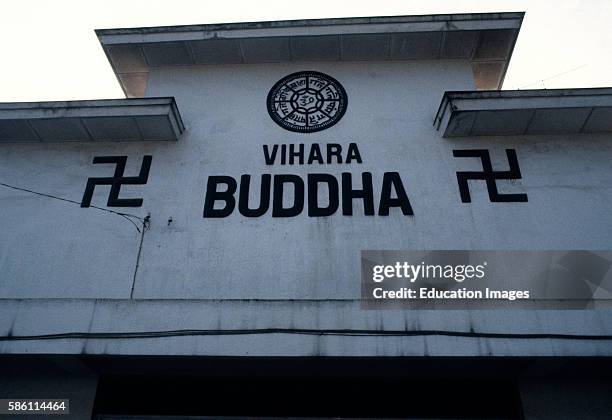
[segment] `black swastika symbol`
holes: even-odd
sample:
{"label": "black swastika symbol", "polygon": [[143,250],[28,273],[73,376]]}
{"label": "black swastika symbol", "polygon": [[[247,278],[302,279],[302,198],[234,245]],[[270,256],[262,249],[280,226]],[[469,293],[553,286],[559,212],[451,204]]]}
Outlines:
{"label": "black swastika symbol", "polygon": [[152,159],[151,155],[144,156],[139,175],[138,176],[128,177],[123,176],[127,160],[127,156],[106,156],[94,157],[93,164],[109,164],[113,163],[116,165],[113,177],[108,177],[88,178],[86,187],[80,207],[89,207],[91,202],[94,191],[96,185],[110,185],[111,189],[107,203],[107,207],[138,207],[142,206],[143,198],[133,199],[120,199],[119,196],[121,185],[142,185],[147,183],[150,168]]}
{"label": "black swastika symbol", "polygon": [[460,171],[456,173],[461,199],[463,203],[470,203],[471,199],[468,180],[485,180],[489,196],[491,202],[528,202],[527,194],[499,194],[496,183],[497,180],[509,180],[522,178],[515,149],[506,149],[506,153],[510,169],[507,171],[493,171],[490,155],[488,149],[470,149],[468,150],[453,150],[453,157],[476,157],[480,158],[483,167],[483,171]]}

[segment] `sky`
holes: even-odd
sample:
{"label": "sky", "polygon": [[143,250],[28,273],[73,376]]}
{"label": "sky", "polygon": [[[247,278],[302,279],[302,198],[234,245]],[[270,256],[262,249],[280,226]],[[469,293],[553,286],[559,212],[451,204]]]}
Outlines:
{"label": "sky", "polygon": [[94,33],[94,29],[110,28],[318,18],[484,12],[526,11],[525,17],[504,84],[503,89],[526,89],[596,87],[612,86],[612,0],[437,0],[375,0],[309,0],[304,2],[268,0],[234,1],[147,0],[3,0],[0,16],[0,102],[117,98],[124,96]]}

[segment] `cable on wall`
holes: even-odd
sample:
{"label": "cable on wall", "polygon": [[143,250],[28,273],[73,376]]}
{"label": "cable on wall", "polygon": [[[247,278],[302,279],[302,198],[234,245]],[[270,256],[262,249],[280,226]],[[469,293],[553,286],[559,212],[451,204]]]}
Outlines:
{"label": "cable on wall", "polygon": [[503,333],[464,331],[434,330],[372,330],[350,329],[305,329],[283,328],[264,328],[262,329],[233,329],[215,330],[193,329],[160,331],[136,332],[72,332],[51,334],[14,336],[16,335],[0,336],[0,341],[56,340],[67,339],[136,339],[193,336],[216,336],[249,335],[282,334],[325,336],[332,336],[381,337],[385,336],[398,337],[437,336],[473,338],[508,339],[530,340],[537,339],[582,340],[590,340],[599,341],[612,340],[612,335],[607,334],[601,335],[579,334],[545,333]]}
{"label": "cable on wall", "polygon": [[[60,197],[49,194],[39,192],[24,188],[18,187],[4,183],[0,182],[0,186],[4,186],[4,187],[45,197],[62,201],[79,205],[80,207],[81,203],[73,200]],[[145,218],[131,214],[127,213],[114,211],[104,208],[91,205],[90,208],[92,208],[114,214],[120,216],[124,218],[134,225],[138,232],[140,233],[141,231],[138,225],[130,218],[134,218],[140,221],[144,227],[145,222]]]}

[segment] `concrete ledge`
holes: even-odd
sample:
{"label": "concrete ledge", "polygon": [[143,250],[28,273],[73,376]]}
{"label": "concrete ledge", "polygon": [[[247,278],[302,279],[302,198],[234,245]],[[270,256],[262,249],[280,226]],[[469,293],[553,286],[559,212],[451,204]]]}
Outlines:
{"label": "concrete ledge", "polygon": [[[363,310],[359,299],[304,301],[280,300],[191,300],[161,299],[157,300],[83,299],[0,299],[0,337],[75,332],[98,333],[211,329],[302,328],[356,330],[441,330],[470,332],[520,333],[612,334],[612,311],[608,309],[584,310],[474,310],[385,310],[381,311]],[[175,336],[139,338],[67,338],[48,340],[0,341],[0,354],[70,354],[244,356],[510,356],[516,357],[553,356],[612,356],[611,340],[486,338],[435,336],[373,336],[281,334],[254,334],[243,335]]]}
{"label": "concrete ledge", "polygon": [[477,136],[561,134],[584,134],[612,132],[612,88],[525,90],[517,91],[480,91],[446,92],[443,97],[434,121],[434,127],[443,133],[443,137],[464,137]]}
{"label": "concrete ledge", "polygon": [[174,98],[143,98],[141,99],[121,99],[73,101],[16,103],[0,103],[0,143],[17,142],[55,142],[78,141],[176,141],[185,129]]}
{"label": "concrete ledge", "polygon": [[477,89],[495,89],[501,86],[523,18],[524,13],[486,13],[482,14],[466,14],[324,19],[175,26],[144,28],[104,29],[95,31],[127,97],[142,97],[145,91],[149,68],[179,65],[241,64],[280,62],[461,59],[472,61]]}

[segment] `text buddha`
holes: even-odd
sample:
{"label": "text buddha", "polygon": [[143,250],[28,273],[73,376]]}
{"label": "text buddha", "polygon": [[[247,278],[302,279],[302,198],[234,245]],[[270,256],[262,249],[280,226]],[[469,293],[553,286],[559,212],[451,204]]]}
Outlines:
{"label": "text buddha", "polygon": [[[401,178],[399,172],[384,172],[380,185],[376,185],[376,195],[371,172],[362,172],[359,177],[349,172],[342,172],[339,178],[332,174],[316,172],[301,176],[293,174],[262,174],[259,185],[259,199],[250,199],[251,181],[252,175],[242,174],[239,179],[225,175],[216,175],[208,177],[203,216],[207,218],[222,218],[231,215],[236,209],[243,217],[259,217],[269,213],[274,217],[295,217],[306,211],[309,217],[321,217],[330,216],[340,211],[342,215],[348,216],[353,215],[353,204],[360,200],[365,215],[376,215],[386,216],[395,208],[404,215],[412,215],[413,211]],[[315,143],[308,146],[308,152],[303,144],[262,146],[266,165],[343,164],[362,163],[362,159],[356,143],[351,143],[345,153],[340,144],[327,144],[322,146]],[[319,199],[321,190],[327,192],[328,200],[324,201]],[[292,199],[286,200],[292,190]]]}

